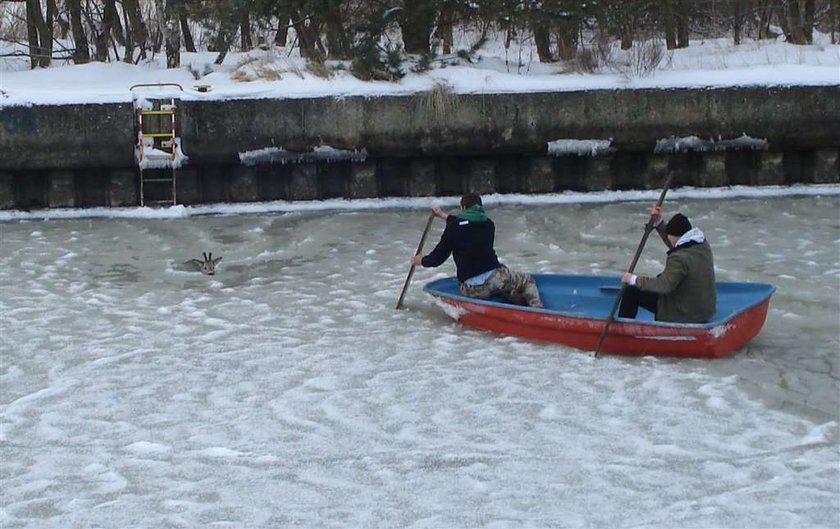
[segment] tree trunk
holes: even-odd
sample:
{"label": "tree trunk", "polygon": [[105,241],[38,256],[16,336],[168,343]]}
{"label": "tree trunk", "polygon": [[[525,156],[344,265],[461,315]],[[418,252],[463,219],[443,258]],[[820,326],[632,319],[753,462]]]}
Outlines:
{"label": "tree trunk", "polygon": [[551,52],[550,37],[550,33],[547,27],[542,23],[536,23],[533,28],[535,44],[537,49],[539,61],[545,63],[556,62]]}
{"label": "tree trunk", "polygon": [[[67,40],[71,32],[69,16],[59,16],[59,11],[54,0],[49,0],[53,5],[53,13],[57,13],[54,15],[53,22],[54,26],[53,31],[54,38],[57,40]],[[65,10],[61,13],[69,12],[69,8],[66,7],[66,1],[65,4]]]}
{"label": "tree trunk", "polygon": [[[28,44],[30,59],[30,65],[32,69],[39,67],[47,67],[50,65],[52,49],[52,23],[48,20],[45,21],[39,0],[25,0]],[[48,10],[48,16],[52,14]]]}
{"label": "tree trunk", "polygon": [[689,45],[689,34],[690,12],[690,2],[687,0],[677,0],[675,16],[676,20],[677,40],[677,48],[687,48]]}
{"label": "tree trunk", "polygon": [[236,22],[228,19],[224,19],[220,21],[219,29],[215,41],[215,50],[218,54],[214,62],[217,65],[221,65],[230,49],[230,45],[235,33],[236,26]]}
{"label": "tree trunk", "polygon": [[627,25],[623,25],[620,29],[620,48],[623,50],[629,50],[632,46],[634,38],[633,36],[633,32]]}
{"label": "tree trunk", "polygon": [[726,13],[729,17],[730,22],[733,33],[733,41],[736,46],[742,44],[744,33],[745,24],[750,15],[749,7],[740,2],[731,2],[728,6]]}
{"label": "tree trunk", "polygon": [[144,60],[147,56],[146,53],[148,37],[148,32],[140,10],[139,0],[123,0],[123,10],[128,21],[126,29],[127,44],[125,62],[133,62],[133,50],[129,53],[129,42],[135,45],[139,48],[139,58]]}
{"label": "tree trunk", "polygon": [[[435,30],[435,37],[440,41],[442,48],[442,54],[447,55],[452,53],[453,37],[453,11],[451,6],[447,3],[441,10],[437,26]],[[509,47],[509,40],[506,41],[506,47]],[[509,30],[507,33],[509,39]]]}
{"label": "tree trunk", "polygon": [[352,38],[348,33],[346,29],[348,25],[341,10],[341,1],[330,0],[327,4],[324,16],[324,21],[326,34],[328,53],[329,57],[336,59],[352,59]]}
{"label": "tree trunk", "polygon": [[90,51],[86,33],[82,22],[81,7],[80,0],[66,0],[67,8],[69,12],[71,31],[75,45],[72,56],[74,64],[84,64],[90,62]]}
{"label": "tree trunk", "polygon": [[163,35],[167,68],[176,68],[180,67],[180,43],[181,39],[177,0],[155,0],[155,4],[159,27]]}
{"label": "tree trunk", "polygon": [[566,19],[561,21],[558,26],[558,55],[560,59],[566,61],[574,59],[576,55],[580,28],[577,19]]}
{"label": "tree trunk", "polygon": [[669,51],[677,48],[676,30],[675,26],[674,7],[672,4],[672,0],[661,0],[660,4],[662,17],[663,29],[665,34],[666,46]]}
{"label": "tree trunk", "polygon": [[783,14],[780,18],[780,24],[787,40],[790,44],[804,45],[812,43],[815,9],[814,0],[804,0],[801,2],[798,0],[787,0],[784,6],[784,10]]}
{"label": "tree trunk", "polygon": [[229,50],[229,44],[228,37],[225,35],[223,30],[220,30],[216,38],[216,43],[215,47],[218,54],[214,62],[215,65],[221,65],[224,61]]}
{"label": "tree trunk", "polygon": [[188,23],[188,18],[185,7],[181,6],[179,9],[178,17],[184,44],[186,51],[194,53],[197,51]]}
{"label": "tree trunk", "polygon": [[430,50],[430,37],[434,26],[435,12],[434,7],[432,2],[428,0],[404,0],[404,11],[400,23],[406,53],[415,54],[427,54]]}
{"label": "tree trunk", "polygon": [[238,20],[239,18],[240,39],[241,51],[249,51],[254,48],[250,23],[250,13],[247,7],[244,7],[239,10]]}
{"label": "tree trunk", "polygon": [[106,62],[109,57],[109,45],[111,38],[111,32],[116,14],[115,0],[105,0],[104,5],[101,24],[96,30],[94,43],[95,47],[95,52],[94,59],[99,62]]}
{"label": "tree trunk", "polygon": [[805,0],[803,19],[805,42],[807,44],[813,44],[813,32],[815,21],[815,0]]}
{"label": "tree trunk", "polygon": [[275,45],[283,47],[286,46],[288,37],[288,31],[292,20],[295,16],[292,9],[285,5],[285,1],[278,9],[277,18],[278,16],[278,26],[274,41]]}
{"label": "tree trunk", "polygon": [[793,44],[803,44],[801,12],[798,0],[787,0],[783,8],[783,13],[779,21],[787,42]]}
{"label": "tree trunk", "polygon": [[131,40],[131,36],[126,34],[130,26],[128,23],[124,28],[118,11],[115,10],[110,36],[116,48],[116,44],[125,45],[127,40]]}
{"label": "tree trunk", "polygon": [[773,8],[770,0],[758,0],[756,10],[758,14],[759,21],[758,26],[758,39],[767,39],[771,37],[769,29]]}
{"label": "tree trunk", "polygon": [[26,12],[26,20],[28,47],[30,62],[30,68],[34,69],[39,66],[41,51],[39,28],[43,23],[43,16],[41,9],[40,1],[36,0],[26,0],[25,4]]}
{"label": "tree trunk", "polygon": [[45,22],[46,42],[42,36],[41,46],[46,50],[45,56],[42,62],[42,67],[48,67],[51,62],[51,58],[53,50],[54,30],[55,21],[58,17],[58,9],[55,0],[47,0],[47,14]]}
{"label": "tree trunk", "polygon": [[133,33],[132,35],[131,23],[128,18],[128,15],[124,5],[123,13],[124,25],[126,29],[125,33],[124,50],[124,54],[123,61],[129,64],[134,63],[133,56],[135,44]]}
{"label": "tree trunk", "polygon": [[609,0],[604,4],[603,11],[595,16],[598,24],[599,33],[614,34],[619,37],[621,50],[626,50],[631,49],[638,29],[638,20],[643,14],[646,8],[639,0]]}
{"label": "tree trunk", "polygon": [[165,20],[166,24],[166,31],[164,32],[166,56],[167,60],[167,68],[179,68],[181,65],[180,61],[181,33],[178,5],[170,0],[166,2]]}
{"label": "tree trunk", "polygon": [[319,36],[320,24],[314,17],[303,17],[300,12],[295,12],[292,23],[298,37],[298,43],[302,57],[311,58],[317,55],[316,50],[323,56],[327,55],[324,48]]}

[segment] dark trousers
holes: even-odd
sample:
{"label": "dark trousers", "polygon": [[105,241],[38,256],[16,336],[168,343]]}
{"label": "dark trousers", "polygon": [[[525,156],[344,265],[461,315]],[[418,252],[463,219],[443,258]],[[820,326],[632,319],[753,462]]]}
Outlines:
{"label": "dark trousers", "polygon": [[642,291],[635,286],[627,285],[620,305],[618,316],[624,318],[636,318],[640,306],[656,315],[657,311],[658,295],[655,293]]}

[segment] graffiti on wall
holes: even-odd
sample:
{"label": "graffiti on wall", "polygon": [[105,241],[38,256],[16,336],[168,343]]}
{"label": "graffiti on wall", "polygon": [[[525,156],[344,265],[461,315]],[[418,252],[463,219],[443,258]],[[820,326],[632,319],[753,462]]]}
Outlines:
{"label": "graffiti on wall", "polygon": [[0,135],[5,135],[28,134],[35,133],[37,129],[37,123],[36,114],[34,110],[30,108],[5,110],[0,114]]}

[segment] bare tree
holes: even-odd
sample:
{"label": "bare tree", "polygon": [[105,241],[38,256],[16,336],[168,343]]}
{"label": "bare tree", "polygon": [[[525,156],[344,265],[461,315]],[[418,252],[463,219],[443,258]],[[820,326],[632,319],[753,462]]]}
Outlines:
{"label": "bare tree", "polygon": [[136,44],[139,50],[139,59],[145,59],[148,42],[148,32],[147,27],[140,10],[140,4],[139,0],[122,0],[123,13],[127,20],[126,25],[126,32],[124,61],[129,62],[133,62],[133,49]]}
{"label": "bare tree", "polygon": [[810,44],[813,40],[813,35],[815,8],[815,4],[814,0],[785,0],[782,4],[782,10],[779,17],[780,26],[785,35],[787,42],[794,44]]}
{"label": "bare tree", "polygon": [[745,25],[747,24],[750,11],[747,3],[739,0],[731,0],[725,4],[725,15],[728,16],[729,24],[732,30],[733,41],[735,45],[741,45],[743,38]]}
{"label": "bare tree", "polygon": [[772,38],[773,36],[770,31],[770,25],[773,15],[775,9],[773,0],[756,0],[756,9],[758,21],[758,39],[765,39]]}
{"label": "bare tree", "polygon": [[297,35],[300,52],[303,57],[312,58],[320,55],[322,57],[326,56],[326,50],[320,38],[320,33],[321,23],[319,18],[314,14],[299,9],[294,12],[292,20],[292,25]]}
{"label": "bare tree", "polygon": [[691,14],[691,3],[687,0],[676,0],[675,5],[675,15],[677,35],[677,48],[685,48],[689,46],[689,29]]}
{"label": "bare tree", "polygon": [[404,9],[400,18],[400,26],[402,30],[403,40],[406,53],[419,54],[427,54],[430,50],[430,38],[433,30],[436,13],[432,2],[428,0],[404,0]]}
{"label": "bare tree", "polygon": [[685,48],[689,46],[689,31],[691,15],[691,3],[687,0],[661,0],[660,4],[661,18],[666,40],[666,45],[667,49]]}
{"label": "bare tree", "polygon": [[438,39],[442,47],[442,54],[452,54],[453,39],[453,28],[455,16],[454,7],[451,2],[443,1],[439,14],[436,27],[434,31],[434,38]]}
{"label": "bare tree", "polygon": [[250,20],[250,13],[247,6],[244,6],[238,9],[240,43],[242,51],[245,51],[253,49],[253,41]]}
{"label": "bare tree", "polygon": [[574,59],[576,54],[579,40],[580,30],[580,20],[572,17],[558,21],[557,29],[558,55],[560,59],[566,61]]}
{"label": "bare tree", "polygon": [[544,22],[536,22],[532,28],[534,36],[535,45],[538,53],[539,61],[544,63],[553,62],[556,60],[553,56],[551,50],[551,43],[549,27]]}
{"label": "bare tree", "polygon": [[74,64],[83,64],[90,61],[90,50],[86,32],[83,25],[80,0],[66,0],[66,5],[69,13],[71,32],[75,46],[72,55]]}
{"label": "bare tree", "polygon": [[30,61],[31,68],[46,67],[50,66],[53,46],[53,21],[55,15],[53,11],[55,4],[50,2],[47,3],[47,17],[45,18],[41,8],[41,4],[39,0],[25,0],[27,33]]}
{"label": "bare tree", "polygon": [[88,21],[94,32],[94,60],[100,62],[107,62],[109,57],[109,48],[111,40],[111,34],[117,14],[115,0],[104,0],[102,10],[101,17],[98,26],[91,13],[88,13]]}
{"label": "bare tree", "polygon": [[167,68],[176,68],[180,67],[180,57],[181,29],[178,14],[179,4],[184,0],[155,0],[156,12],[160,29],[163,34]]}
{"label": "bare tree", "polygon": [[279,46],[285,46],[288,38],[288,31],[290,27],[292,19],[294,18],[294,10],[286,3],[284,3],[278,6],[277,13],[278,26],[275,34],[274,43]]}
{"label": "bare tree", "polygon": [[325,5],[323,17],[329,56],[336,59],[347,59],[351,58],[352,50],[352,36],[346,26],[346,19],[344,11],[346,8],[341,1],[334,0],[328,0]]}
{"label": "bare tree", "polygon": [[188,22],[188,14],[185,5],[180,5],[178,11],[178,17],[185,49],[189,52],[195,53],[197,50]]}
{"label": "bare tree", "polygon": [[639,20],[647,9],[646,2],[642,0],[610,0],[603,3],[601,9],[597,14],[599,29],[619,38],[621,50],[629,50],[632,46],[639,28]]}
{"label": "bare tree", "polygon": [[669,51],[677,48],[676,25],[672,0],[660,0],[660,4],[661,16],[666,43],[666,47]]}

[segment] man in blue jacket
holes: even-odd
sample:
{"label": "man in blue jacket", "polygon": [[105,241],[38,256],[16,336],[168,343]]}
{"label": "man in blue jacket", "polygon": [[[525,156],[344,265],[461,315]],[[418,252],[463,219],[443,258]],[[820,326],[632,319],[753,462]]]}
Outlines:
{"label": "man in blue jacket", "polygon": [[500,263],[494,250],[495,225],[487,216],[482,204],[481,197],[474,193],[467,193],[460,199],[461,211],[456,215],[447,215],[438,205],[432,208],[433,214],[446,221],[446,227],[436,247],[426,256],[414,255],[411,259],[412,264],[427,267],[437,267],[444,263],[451,253],[455,262],[461,293],[467,296],[485,299],[494,296],[500,296],[513,303],[538,308],[543,306],[535,281],[531,275],[511,270]]}

